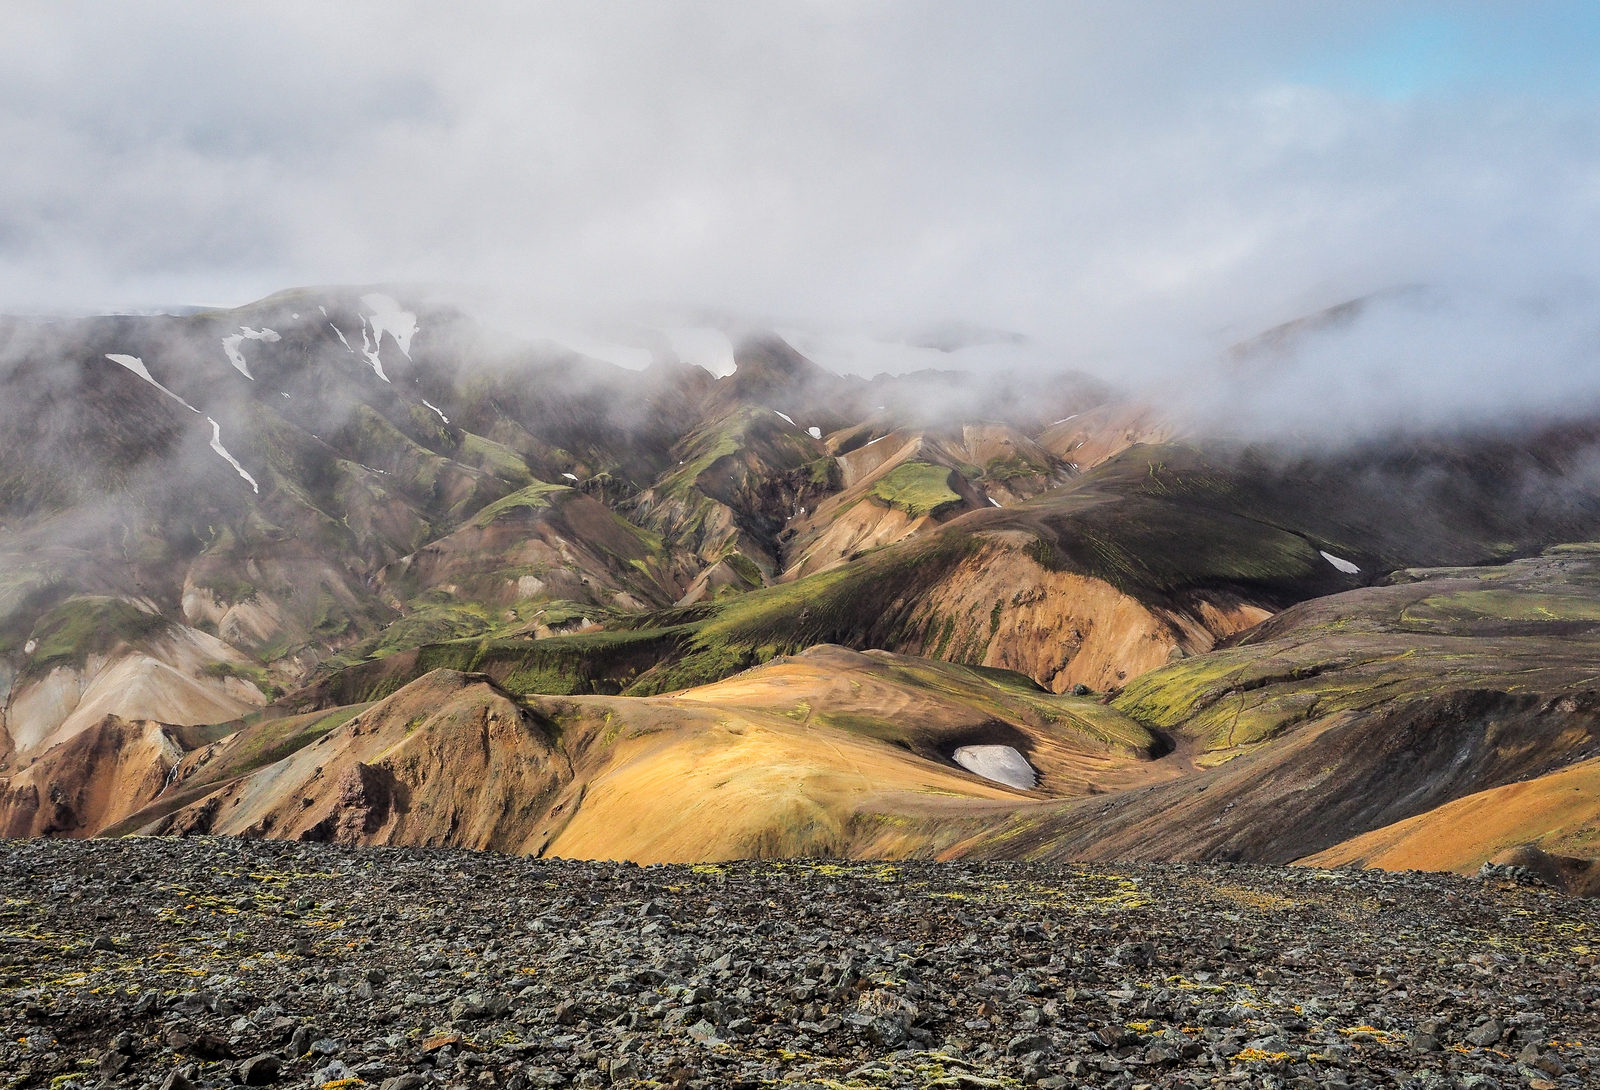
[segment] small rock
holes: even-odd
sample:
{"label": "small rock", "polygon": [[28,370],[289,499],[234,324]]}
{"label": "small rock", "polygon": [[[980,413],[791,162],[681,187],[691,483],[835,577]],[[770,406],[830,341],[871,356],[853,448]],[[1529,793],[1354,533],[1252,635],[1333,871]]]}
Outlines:
{"label": "small rock", "polygon": [[1041,1034],[1021,1034],[1010,1039],[1005,1050],[1009,1056],[1017,1057],[1036,1052],[1047,1052],[1053,1049],[1053,1043],[1049,1037]]}
{"label": "small rock", "polygon": [[881,1048],[890,1049],[897,1048],[907,1040],[908,1034],[906,1028],[899,1019],[879,1016],[873,1018],[867,1027],[867,1034],[874,1044]]}
{"label": "small rock", "polygon": [[281,1058],[271,1053],[262,1053],[251,1057],[240,1064],[238,1071],[238,1080],[244,1084],[253,1086],[269,1084],[277,1080],[282,1066]]}
{"label": "small rock", "polygon": [[1466,1037],[1466,1042],[1479,1047],[1487,1047],[1499,1042],[1505,1030],[1504,1025],[1496,1019],[1491,1019],[1471,1032]]}
{"label": "small rock", "polygon": [[380,1090],[416,1090],[426,1082],[423,1076],[413,1073],[408,1073],[385,1079],[380,1085]]}

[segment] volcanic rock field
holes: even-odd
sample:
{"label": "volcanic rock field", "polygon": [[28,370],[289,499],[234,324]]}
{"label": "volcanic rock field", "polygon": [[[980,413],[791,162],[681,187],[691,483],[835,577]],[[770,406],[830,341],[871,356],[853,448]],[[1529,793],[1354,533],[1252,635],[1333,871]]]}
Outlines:
{"label": "volcanic rock field", "polygon": [[0,854],[0,1087],[287,1087],[350,1088],[632,1086],[717,1087],[1442,1087],[1592,1087],[1600,1057],[1599,902],[1563,897],[1515,869],[1489,868],[1485,877],[1211,864],[1079,865],[791,860],[689,866],[557,861],[445,850],[366,848],[201,838],[3,842]]}

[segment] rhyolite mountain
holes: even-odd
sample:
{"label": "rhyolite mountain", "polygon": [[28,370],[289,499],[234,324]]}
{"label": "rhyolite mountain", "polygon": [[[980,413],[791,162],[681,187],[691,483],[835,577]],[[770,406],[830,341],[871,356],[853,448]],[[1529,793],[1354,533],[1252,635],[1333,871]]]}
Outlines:
{"label": "rhyolite mountain", "polygon": [[[1599,493],[1600,415],[1373,437],[1332,448],[1250,441],[1075,374],[838,376],[770,332],[739,338],[732,373],[716,377],[655,338],[652,363],[631,371],[557,343],[500,335],[457,308],[391,288],[293,290],[232,311],[0,323],[0,828],[8,835],[86,835],[139,830],[474,847],[603,858],[701,859],[780,854],[1319,859],[1465,868],[1528,842],[1583,856],[1600,828],[1585,762],[1596,756],[1593,635],[1600,627]],[[1480,795],[1556,776],[1564,787],[1519,795],[1517,821],[1469,821]],[[990,776],[1003,749],[1029,783]],[[1276,348],[1300,333],[1294,323],[1257,340]]]}

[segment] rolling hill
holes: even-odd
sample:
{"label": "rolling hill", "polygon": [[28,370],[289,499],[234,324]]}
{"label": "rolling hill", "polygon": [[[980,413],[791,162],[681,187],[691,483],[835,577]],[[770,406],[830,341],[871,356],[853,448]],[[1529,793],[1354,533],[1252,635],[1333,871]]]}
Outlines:
{"label": "rolling hill", "polygon": [[1565,856],[1593,853],[1594,660],[1600,533],[1600,420],[1580,415],[1488,429],[1379,435],[1337,446],[1253,442],[1072,374],[974,377],[934,371],[866,379],[828,373],[773,333],[746,336],[721,378],[664,351],[634,372],[551,343],[497,335],[454,307],[391,289],[297,289],[227,313],[0,322],[0,823],[14,835],[198,832],[674,861],[782,854],[1261,860],[1469,869],[1528,843]]}

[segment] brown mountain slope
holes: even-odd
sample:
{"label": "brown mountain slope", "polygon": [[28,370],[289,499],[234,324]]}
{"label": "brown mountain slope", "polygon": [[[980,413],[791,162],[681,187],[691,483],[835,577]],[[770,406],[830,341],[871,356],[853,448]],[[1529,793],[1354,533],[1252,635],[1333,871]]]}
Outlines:
{"label": "brown mountain slope", "polygon": [[[210,832],[365,843],[444,844],[563,855],[661,860],[781,854],[896,854],[928,850],[945,814],[994,811],[1024,800],[1105,790],[1175,775],[1174,767],[1149,761],[1152,737],[1108,708],[1047,694],[1018,679],[892,656],[819,648],[736,679],[671,698],[530,698],[520,703],[481,676],[436,670],[276,763],[232,780],[145,826],[151,832]],[[957,748],[1013,746],[1041,775],[1036,790],[1020,790],[971,774],[953,760]]]}
{"label": "brown mountain slope", "polygon": [[[1022,812],[960,846],[959,852],[1045,858],[1216,858],[1287,862],[1428,813],[1470,795],[1545,776],[1600,754],[1600,700],[1594,690],[1600,645],[1600,546],[1571,546],[1499,567],[1403,572],[1399,585],[1368,588],[1299,605],[1252,630],[1231,647],[1156,670],[1130,684],[1113,705],[1150,729],[1170,732],[1188,747],[1198,771],[1190,778],[1129,792],[1098,806],[1073,805]],[[1502,831],[1528,841],[1569,821],[1565,801],[1523,784],[1547,810],[1531,805]],[[1341,852],[1347,861],[1394,838],[1390,833]],[[1460,851],[1476,850],[1480,842],[1469,831]],[[1498,834],[1486,824],[1481,844],[1493,843]],[[1439,829],[1444,816],[1418,827]]]}
{"label": "brown mountain slope", "polygon": [[1012,428],[998,424],[971,424],[958,427],[899,429],[878,434],[872,425],[827,437],[829,448],[835,451],[842,489],[791,519],[782,536],[786,566],[782,579],[791,580],[836,566],[868,549],[914,537],[964,512],[1003,506],[1067,482],[1066,466]]}
{"label": "brown mountain slope", "polygon": [[92,726],[78,732],[17,773],[0,780],[0,836],[90,836],[118,823],[160,793],[185,753],[173,729],[151,721],[129,722],[109,714]]}
{"label": "brown mountain slope", "polygon": [[238,650],[203,632],[174,623],[156,614],[149,603],[116,598],[84,596],[69,599],[41,616],[23,646],[23,665],[0,706],[0,768],[21,767],[110,716],[183,725],[215,723],[233,719],[267,702],[257,682],[265,683],[265,673]]}
{"label": "brown mountain slope", "polygon": [[1475,873],[1483,864],[1530,844],[1551,855],[1585,858],[1600,858],[1600,760],[1590,759],[1546,775],[1472,794],[1427,812],[1350,839],[1300,860],[1304,865],[1326,867],[1355,865],[1393,870],[1445,870]]}

